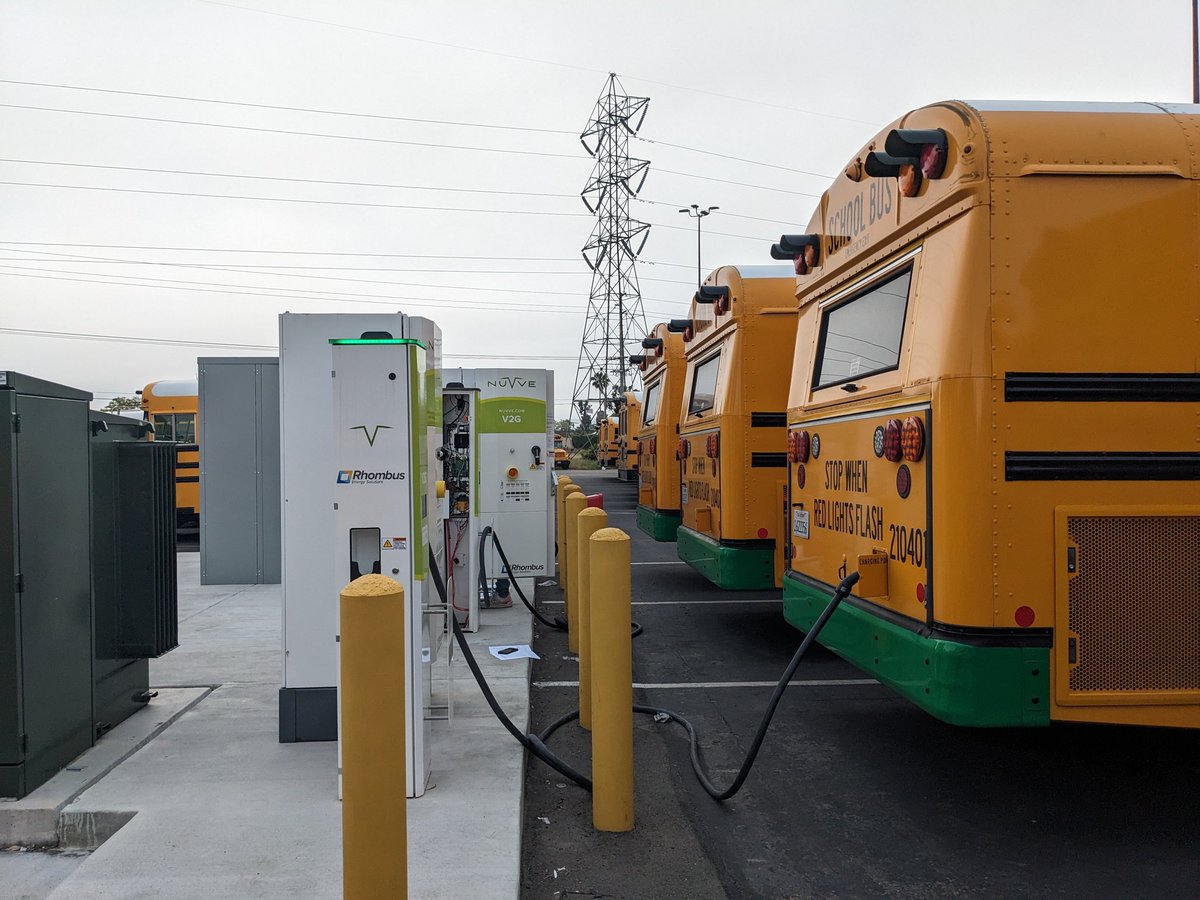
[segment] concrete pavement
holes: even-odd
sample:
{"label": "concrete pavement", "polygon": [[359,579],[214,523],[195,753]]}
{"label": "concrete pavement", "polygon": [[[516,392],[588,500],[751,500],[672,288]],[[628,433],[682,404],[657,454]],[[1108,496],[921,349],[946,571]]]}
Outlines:
{"label": "concrete pavement", "polygon": [[[280,586],[200,586],[198,555],[180,553],[180,647],[151,664],[151,687],[203,690],[203,698],[63,809],[64,818],[77,823],[98,822],[101,832],[128,820],[94,851],[85,855],[0,852],[0,896],[71,900],[149,898],[336,898],[341,896],[341,807],[336,798],[336,748],[333,743],[279,744],[277,735],[280,662]],[[433,787],[408,805],[410,897],[517,897],[520,859],[523,753],[486,706],[458,653],[453,666],[454,718],[432,723]],[[487,644],[527,643],[531,636],[529,615],[520,607],[482,612],[482,631],[469,637],[496,695],[520,728],[528,718],[528,660],[500,661],[487,654]],[[157,699],[112,733],[156,712]],[[435,692],[444,682],[444,665],[435,666]],[[379,852],[395,852],[386,835],[380,835]]]}

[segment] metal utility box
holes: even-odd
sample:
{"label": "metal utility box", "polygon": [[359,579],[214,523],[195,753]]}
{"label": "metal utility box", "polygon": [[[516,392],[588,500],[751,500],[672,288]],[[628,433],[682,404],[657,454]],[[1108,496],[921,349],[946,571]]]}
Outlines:
{"label": "metal utility box", "polygon": [[280,583],[281,577],[280,440],[279,360],[272,357],[198,359],[200,474],[200,543],[202,584]]}
{"label": "metal utility box", "polygon": [[173,444],[147,441],[148,424],[131,418],[94,411],[90,413],[91,461],[92,582],[94,619],[93,693],[92,716],[97,737],[140,709],[151,698],[147,657],[158,657],[177,645],[177,592],[175,554],[175,452]]}
{"label": "metal utility box", "polygon": [[0,371],[0,596],[0,797],[23,797],[93,744],[91,545],[89,464],[89,393],[15,373]]}

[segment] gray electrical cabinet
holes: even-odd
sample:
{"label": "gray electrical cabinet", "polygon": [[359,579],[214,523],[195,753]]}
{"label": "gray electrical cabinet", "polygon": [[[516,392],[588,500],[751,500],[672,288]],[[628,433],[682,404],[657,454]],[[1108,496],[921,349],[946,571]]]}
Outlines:
{"label": "gray electrical cabinet", "polygon": [[279,583],[281,579],[279,359],[268,357],[198,359],[199,397],[201,584]]}
{"label": "gray electrical cabinet", "polygon": [[0,797],[21,797],[93,744],[92,695],[92,632],[89,410],[92,394],[12,372],[0,371],[0,576]]}

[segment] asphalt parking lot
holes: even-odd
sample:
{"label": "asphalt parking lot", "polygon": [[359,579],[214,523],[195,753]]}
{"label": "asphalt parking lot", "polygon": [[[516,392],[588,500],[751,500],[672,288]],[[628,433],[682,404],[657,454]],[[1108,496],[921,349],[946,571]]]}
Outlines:
{"label": "asphalt parking lot", "polygon": [[[972,730],[943,725],[818,646],[803,662],[785,696],[743,791],[723,805],[710,800],[693,777],[682,727],[635,716],[635,830],[626,834],[598,834],[591,829],[590,796],[536,760],[527,763],[522,872],[522,897],[719,898],[1001,896],[1196,897],[1200,889],[1200,733],[1066,724],[1040,729]],[[727,784],[740,764],[772,689],[802,636],[784,622],[775,592],[725,593],[674,559],[674,545],[655,543],[636,530],[636,488],[600,472],[571,474],[589,492],[603,490],[611,523],[632,535],[634,617],[646,630],[634,643],[635,701],[673,709],[693,721],[713,780]],[[577,664],[567,651],[565,635],[535,626],[531,727],[536,731],[577,705]],[[573,722],[552,737],[551,747],[587,771],[588,735]],[[537,599],[548,613],[562,610],[558,587],[541,587]]]}

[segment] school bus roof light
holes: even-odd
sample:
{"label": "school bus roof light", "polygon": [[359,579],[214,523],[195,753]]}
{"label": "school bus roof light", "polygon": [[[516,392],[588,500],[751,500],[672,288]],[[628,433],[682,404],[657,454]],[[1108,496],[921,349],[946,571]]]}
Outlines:
{"label": "school bus roof light", "polygon": [[901,436],[901,447],[903,458],[911,462],[919,462],[923,456],[925,445],[925,433],[924,426],[920,418],[913,416],[909,416],[904,421]]}
{"label": "school bus roof light", "polygon": [[902,439],[903,424],[899,419],[888,419],[884,431],[883,455],[888,461],[898,462],[903,458]]}
{"label": "school bus roof light", "polygon": [[642,340],[641,344],[644,349],[655,351],[655,356],[660,357],[663,355],[664,343],[663,339],[659,338],[647,337]]}
{"label": "school bus roof light", "polygon": [[730,290],[728,286],[721,286],[703,285],[694,295],[694,302],[701,304],[713,304],[716,315],[722,315],[730,310]]}
{"label": "school bus roof light", "polygon": [[678,333],[682,334],[684,342],[690,342],[693,338],[695,333],[694,326],[694,321],[690,319],[671,319],[667,326],[667,330],[672,333]]}
{"label": "school bus roof light", "polygon": [[630,365],[637,366],[641,371],[645,371],[647,367],[647,357],[644,355],[631,355],[627,357]]}
{"label": "school bus roof light", "polygon": [[947,158],[947,142],[945,132],[940,129],[893,129],[887,136],[884,143],[885,150],[869,153],[865,161],[865,172],[872,177],[897,177],[902,195],[908,197],[916,196],[924,178],[935,179],[943,175]]}
{"label": "school bus roof light", "polygon": [[807,275],[815,266],[819,260],[820,250],[820,235],[814,234],[804,234],[800,235],[781,235],[779,242],[771,247],[770,255],[775,259],[793,261],[796,275]]}

